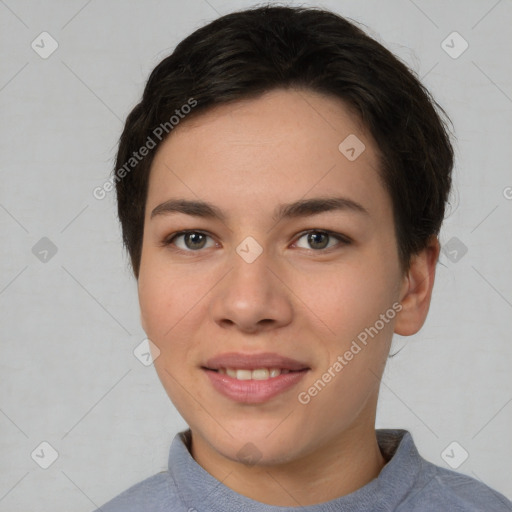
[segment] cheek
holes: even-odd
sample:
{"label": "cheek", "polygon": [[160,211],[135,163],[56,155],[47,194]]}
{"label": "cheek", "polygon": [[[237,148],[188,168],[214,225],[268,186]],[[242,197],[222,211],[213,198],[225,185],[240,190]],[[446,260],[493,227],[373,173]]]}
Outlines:
{"label": "cheek", "polygon": [[142,260],[138,283],[138,293],[142,325],[148,337],[159,349],[160,353],[154,364],[163,385],[173,401],[180,402],[180,383],[189,382],[198,376],[193,372],[189,369],[197,363],[197,356],[202,337],[197,335],[198,328],[207,313],[208,290],[213,286],[209,281],[211,277],[200,274],[189,265],[172,265],[160,255],[148,254]]}
{"label": "cheek", "polygon": [[394,300],[394,272],[386,272],[383,266],[367,266],[368,260],[360,265],[354,265],[331,274],[330,280],[321,279],[316,283],[325,285],[325,292],[313,294],[311,300],[315,312],[330,329],[324,328],[321,341],[327,353],[301,389],[306,394],[301,396],[309,401],[304,410],[313,430],[322,428],[325,433],[334,433],[350,424],[364,409],[371,410],[367,402],[374,399],[380,377],[386,363],[393,331],[393,320],[397,313],[392,307]]}
{"label": "cheek", "polygon": [[176,314],[177,301],[173,298],[171,288],[169,288],[167,280],[156,278],[154,274],[148,272],[141,266],[138,285],[138,293],[141,316],[142,323],[145,331],[152,340],[160,346],[162,339],[167,331],[173,326],[173,312]]}
{"label": "cheek", "polygon": [[192,337],[195,321],[194,317],[202,307],[198,299],[204,294],[198,290],[197,282],[177,271],[169,269],[167,264],[164,272],[159,267],[157,262],[148,258],[141,265],[138,284],[138,292],[142,325],[148,337],[159,349],[159,355],[154,361],[154,366],[166,392],[178,409],[187,408],[187,393],[182,393],[182,389],[190,387],[192,378],[189,372],[195,348]]}
{"label": "cheek", "polygon": [[395,299],[397,284],[395,272],[374,261],[371,265],[367,260],[362,260],[346,265],[334,266],[322,272],[317,272],[311,280],[311,273],[306,279],[300,278],[300,283],[296,283],[297,289],[303,288],[296,294],[304,298],[311,311],[321,319],[326,333],[335,338],[342,340],[350,339],[358,334],[364,328],[374,324],[381,314],[391,307]]}
{"label": "cheek", "polygon": [[138,284],[138,295],[142,322],[145,331],[149,337],[153,336],[156,344],[164,344],[168,338],[173,338],[174,333],[189,311],[191,311],[197,303],[200,296],[199,283],[181,266],[171,266],[158,255],[153,255],[148,252],[142,256]]}

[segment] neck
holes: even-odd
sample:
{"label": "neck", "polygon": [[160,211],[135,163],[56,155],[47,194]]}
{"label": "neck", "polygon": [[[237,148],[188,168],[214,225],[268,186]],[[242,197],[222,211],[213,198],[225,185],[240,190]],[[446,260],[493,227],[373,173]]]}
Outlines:
{"label": "neck", "polygon": [[362,487],[378,476],[386,462],[379,449],[373,425],[363,431],[359,428],[350,429],[327,441],[310,454],[283,464],[248,466],[222,456],[203,440],[192,435],[192,456],[202,467],[225,485],[236,492],[254,500],[270,505],[288,507],[307,506],[329,501],[353,492]]}

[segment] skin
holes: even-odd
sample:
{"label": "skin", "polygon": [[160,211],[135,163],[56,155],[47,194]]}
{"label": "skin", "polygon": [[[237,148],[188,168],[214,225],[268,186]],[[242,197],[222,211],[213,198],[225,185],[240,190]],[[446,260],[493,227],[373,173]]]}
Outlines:
{"label": "skin", "polygon": [[[377,146],[353,113],[340,101],[308,90],[274,90],[257,98],[219,106],[181,123],[161,145],[151,167],[138,286],[142,326],[160,352],[154,363],[162,384],[192,431],[192,456],[206,471],[235,491],[258,501],[279,506],[304,506],[328,501],[355,491],[377,477],[386,462],[379,449],[374,428],[379,385],[394,332],[407,336],[420,330],[428,312],[439,246],[434,236],[426,249],[413,257],[406,273],[399,264],[391,200],[378,175],[379,161]],[[273,352],[305,362],[310,369],[297,386],[261,404],[236,403],[215,391],[201,366],[212,356],[227,352]],[[306,406],[297,400],[298,393],[307,390],[349,347],[353,340],[397,302],[403,308]],[[361,204],[367,213],[346,209],[275,221],[272,216],[277,205],[308,198],[341,196]],[[177,212],[150,216],[155,207],[170,199],[206,200],[225,212],[225,220],[202,218]],[[350,244],[327,237],[326,249],[312,247],[304,230],[330,230],[350,238]],[[364,142],[366,149],[355,161],[349,161],[337,147],[351,133]],[[247,263],[235,250],[248,235],[254,238],[264,251],[253,263]],[[166,245],[172,234],[183,230],[200,230],[208,235],[203,249],[181,237]],[[256,447],[259,459],[255,464],[244,464],[236,453],[249,442]]]}

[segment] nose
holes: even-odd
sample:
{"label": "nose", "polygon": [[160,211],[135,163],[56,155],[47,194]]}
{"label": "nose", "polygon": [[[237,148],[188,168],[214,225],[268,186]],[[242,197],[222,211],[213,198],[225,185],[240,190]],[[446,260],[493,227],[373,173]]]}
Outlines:
{"label": "nose", "polygon": [[264,252],[254,261],[249,263],[234,252],[230,261],[231,269],[217,287],[212,290],[213,294],[210,306],[213,319],[219,326],[225,329],[235,329],[248,333],[271,330],[291,323],[293,311],[291,298],[292,294],[280,277],[277,269],[272,268],[270,262]]}

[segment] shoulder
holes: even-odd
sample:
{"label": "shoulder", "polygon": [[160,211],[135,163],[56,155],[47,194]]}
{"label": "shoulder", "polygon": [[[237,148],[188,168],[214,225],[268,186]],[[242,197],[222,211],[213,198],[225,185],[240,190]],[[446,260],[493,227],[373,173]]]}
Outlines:
{"label": "shoulder", "polygon": [[382,493],[392,505],[390,509],[401,512],[512,512],[512,502],[504,496],[481,482],[469,476],[436,465],[421,456],[410,433],[399,429],[378,429],[377,436],[381,451],[388,462],[381,472],[378,493]]}
{"label": "shoulder", "polygon": [[437,466],[423,459],[423,466],[419,485],[412,490],[405,502],[401,504],[400,511],[435,512],[445,511],[456,512],[512,512],[512,502],[504,496],[481,482],[469,476]]}
{"label": "shoulder", "polygon": [[162,471],[132,486],[96,510],[95,512],[146,512],[150,510],[156,512],[162,512],[170,510],[177,511],[181,511],[181,506],[174,483],[168,471]]}

